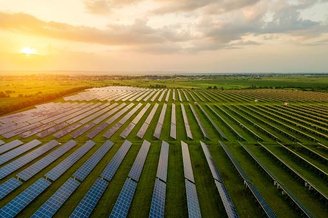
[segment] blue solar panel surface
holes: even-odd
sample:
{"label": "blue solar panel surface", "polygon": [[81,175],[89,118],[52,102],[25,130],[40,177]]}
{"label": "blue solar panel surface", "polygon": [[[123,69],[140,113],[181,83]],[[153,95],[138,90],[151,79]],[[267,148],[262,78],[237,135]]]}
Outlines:
{"label": "blue solar panel surface", "polygon": [[15,178],[12,178],[8,180],[0,185],[0,200],[2,199],[17,188],[22,184],[22,182]]}
{"label": "blue solar panel surface", "polygon": [[149,142],[145,140],[144,141],[137,156],[133,165],[130,171],[129,176],[129,177],[138,182],[147,156],[150,146],[150,142]]}
{"label": "blue solar panel surface", "polygon": [[30,150],[34,148],[40,144],[42,143],[38,140],[34,139],[34,140],[27,143],[16,148],[5,153],[1,155],[0,156],[0,165],[5,163],[17,157],[25,152]]}
{"label": "blue solar panel surface", "polygon": [[113,142],[109,141],[106,141],[88,160],[74,173],[73,177],[74,177],[80,181],[82,181],[85,179],[104,156],[111,148],[113,146]]}
{"label": "blue solar panel surface", "polygon": [[160,154],[160,156],[157,171],[157,172],[156,176],[163,181],[166,182],[167,178],[168,159],[169,151],[169,144],[167,142],[163,141],[162,142]]}
{"label": "blue solar panel surface", "polygon": [[162,181],[158,179],[156,179],[155,182],[155,184],[153,192],[151,204],[149,217],[152,218],[163,218],[165,214],[165,207],[166,189],[166,184]]}
{"label": "blue solar panel surface", "polygon": [[53,217],[57,211],[58,211],[65,202],[78,187],[80,184],[78,181],[71,178],[69,178],[49,199],[34,213],[32,217],[34,218],[39,217]]}
{"label": "blue solar panel surface", "polygon": [[123,143],[120,148],[110,162],[103,171],[101,175],[102,177],[108,181],[111,181],[116,172],[119,167],[125,156],[129,150],[132,144],[130,141],[126,140]]}
{"label": "blue solar panel surface", "polygon": [[195,184],[186,179],[185,181],[186,195],[187,199],[188,215],[189,218],[200,218],[201,216],[200,208],[199,203],[197,192]]}
{"label": "blue solar panel surface", "polygon": [[37,158],[56,146],[57,144],[58,146],[58,142],[54,140],[53,140],[49,142],[27,154],[23,156],[18,158],[6,165],[0,168],[0,179],[2,179],[12,173],[25,165],[30,162]]}
{"label": "blue solar panel surface", "polygon": [[45,176],[53,181],[54,181],[57,179],[72,166],[76,162],[90,150],[95,144],[95,142],[91,141],[87,141],[85,144],[69,156],[55,167],[46,174]]}
{"label": "blue solar panel surface", "polygon": [[184,174],[185,178],[189,180],[194,183],[195,182],[194,179],[193,171],[192,167],[191,162],[189,151],[188,145],[185,142],[181,141],[182,152],[183,162],[184,170]]}
{"label": "blue solar panel surface", "polygon": [[[0,154],[12,149],[15,148],[20,145],[24,143],[19,140],[16,140],[9,142],[5,144],[2,143],[4,142],[0,140],[0,146],[1,144],[0,150]],[[2,144],[4,145],[1,145]]]}
{"label": "blue solar panel surface", "polygon": [[41,178],[35,182],[18,195],[12,200],[3,207],[0,210],[0,217],[6,217],[6,218],[10,217],[14,217],[18,215],[22,210],[36,198],[47,188],[51,185],[51,182],[43,178]]}
{"label": "blue solar panel surface", "polygon": [[115,218],[123,218],[127,217],[133,198],[135,191],[137,187],[137,183],[132,180],[128,178],[125,182],[125,183],[115,204],[111,213],[110,217]]}
{"label": "blue solar panel surface", "polygon": [[76,142],[73,140],[71,140],[69,141],[60,147],[43,158],[17,174],[18,177],[23,180],[26,181],[45,168],[72,148],[76,145]]}
{"label": "blue solar panel surface", "polygon": [[102,179],[98,178],[94,184],[91,187],[70,216],[72,218],[85,218],[89,217],[96,206],[98,202],[102,196],[108,185],[108,184],[109,183]]}

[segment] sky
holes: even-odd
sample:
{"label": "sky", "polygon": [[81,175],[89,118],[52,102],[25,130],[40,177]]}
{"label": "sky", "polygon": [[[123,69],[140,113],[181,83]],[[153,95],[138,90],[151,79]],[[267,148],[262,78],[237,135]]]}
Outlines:
{"label": "sky", "polygon": [[212,73],[251,72],[328,72],[328,0],[0,0],[0,71],[45,71],[49,70],[86,71],[94,73],[105,72],[126,72],[130,73],[152,71],[175,72],[208,72]]}

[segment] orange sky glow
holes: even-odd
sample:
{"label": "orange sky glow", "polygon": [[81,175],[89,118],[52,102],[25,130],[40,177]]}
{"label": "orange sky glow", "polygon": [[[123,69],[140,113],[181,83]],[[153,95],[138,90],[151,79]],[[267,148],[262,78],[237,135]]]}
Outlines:
{"label": "orange sky glow", "polygon": [[31,1],[21,0],[0,0],[0,71],[46,70],[119,71],[172,71],[195,72],[328,72],[328,0],[321,0],[183,0],[179,1],[169,0],[75,0],[65,1],[35,0]]}

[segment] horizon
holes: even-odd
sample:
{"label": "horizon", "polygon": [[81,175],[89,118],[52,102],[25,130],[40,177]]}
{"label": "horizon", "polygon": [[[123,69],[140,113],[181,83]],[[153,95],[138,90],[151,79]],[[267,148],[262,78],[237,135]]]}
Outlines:
{"label": "horizon", "polygon": [[64,71],[105,72],[137,73],[144,72],[223,73],[251,72],[274,73],[309,72],[318,73],[327,72],[328,64],[326,60],[328,55],[328,1],[322,0],[264,0],[202,1],[185,0],[177,2],[170,0],[115,1],[101,0],[73,0],[69,2],[35,0],[33,3],[22,0],[0,1],[0,72],[21,71],[56,71],[60,68]]}

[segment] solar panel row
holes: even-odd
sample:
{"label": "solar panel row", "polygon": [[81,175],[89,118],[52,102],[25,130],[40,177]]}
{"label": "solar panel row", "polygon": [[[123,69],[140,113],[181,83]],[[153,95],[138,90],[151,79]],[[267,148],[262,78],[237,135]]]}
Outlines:
{"label": "solar panel row", "polygon": [[149,114],[144,123],[139,130],[137,134],[137,135],[139,138],[143,138],[155,114],[157,110],[159,105],[156,103]]}
{"label": "solar panel row", "polygon": [[152,218],[164,218],[165,212],[165,208],[166,190],[166,183],[156,178],[152,198],[150,209],[149,217]]}
{"label": "solar panel row", "polygon": [[[116,113],[104,123],[103,123],[90,132],[88,135],[89,138],[93,138],[106,128],[108,126],[112,123],[127,111],[135,104],[132,103],[130,104],[122,109],[123,110],[120,110],[119,109],[119,107],[113,109],[114,112],[112,113]],[[117,112],[118,110],[119,110],[119,112]],[[122,103],[121,105],[123,105]]]}
{"label": "solar panel row", "polygon": [[171,118],[170,133],[170,137],[173,137],[171,138],[176,139],[176,107],[174,103],[172,103]]}
{"label": "solar panel row", "polygon": [[185,142],[181,141],[182,153],[184,170],[185,182],[186,194],[187,198],[188,216],[191,217],[201,217],[200,207],[199,204],[197,192],[191,162],[188,145]]}
{"label": "solar panel row", "polygon": [[129,177],[135,181],[138,182],[142,171],[143,169],[144,164],[147,157],[148,152],[151,144],[146,140],[144,140],[139,152],[129,173]]}
{"label": "solar panel row", "polygon": [[91,214],[104,192],[108,186],[108,182],[100,178],[98,178],[83,198],[78,205],[74,210],[70,216],[72,218],[86,218],[90,217]]}
{"label": "solar panel row", "polygon": [[198,198],[196,187],[196,185],[188,180],[189,179],[185,179],[185,184],[187,201],[188,213],[188,217],[191,218],[200,218],[201,216],[201,215]]}
{"label": "solar panel row", "polygon": [[8,180],[0,185],[0,200],[2,199],[17,188],[22,184],[22,182],[15,178],[12,178]]}
{"label": "solar panel row", "polygon": [[135,192],[137,187],[137,182],[134,181],[129,178],[127,178],[121,191],[115,204],[111,213],[109,217],[114,218],[123,218],[127,217],[133,198]]}
{"label": "solar panel row", "polygon": [[25,165],[30,162],[39,157],[53,148],[58,145],[58,142],[54,140],[51,141],[25,155],[18,158],[4,166],[0,168],[0,179],[2,179],[12,173]]}
{"label": "solar panel row", "polygon": [[32,216],[33,218],[42,217],[53,217],[57,211],[58,211],[65,202],[78,187],[80,184],[78,181],[71,178],[69,178],[49,199],[45,202],[42,205]]}
{"label": "solar panel row", "polygon": [[238,215],[235,207],[224,185],[223,181],[217,168],[208,149],[207,145],[205,143],[201,142],[201,146],[209,167],[211,171],[214,181],[219,193],[220,197],[225,209],[226,213],[229,218],[234,218],[238,217]]}
{"label": "solar panel row", "polygon": [[162,128],[164,124],[164,120],[166,112],[167,106],[167,104],[164,104],[162,108],[161,113],[159,119],[155,128],[154,135],[155,138],[159,139],[161,134]]}
{"label": "solar panel row", "polygon": [[96,143],[90,140],[86,142],[86,143],[73,153],[60,163],[46,174],[45,177],[53,181],[57,180],[60,176],[70,168],[76,162],[88,152],[95,144]]}
{"label": "solar panel row", "polygon": [[169,155],[169,144],[167,142],[163,141],[162,140],[160,155],[159,160],[156,177],[160,179],[165,182],[166,182],[167,178],[168,159]]}
{"label": "solar panel row", "polygon": [[[15,140],[10,142],[9,142],[5,144],[1,143],[4,145],[1,145],[0,150],[0,154],[1,154],[9,150],[13,149],[22,144],[23,144],[23,142],[19,140]],[[4,142],[2,141],[0,141],[0,142]]]}
{"label": "solar panel row", "polygon": [[196,103],[196,104],[205,116],[210,122],[215,129],[216,131],[222,139],[227,140],[227,138],[226,136],[223,132],[216,124],[208,114],[203,108],[200,104]]}
{"label": "solar panel row", "polygon": [[104,137],[109,138],[114,135],[117,131],[119,129],[129,120],[127,119],[130,119],[142,105],[140,102],[139,104],[130,111],[117,123],[104,134]]}
{"label": "solar panel row", "polygon": [[52,163],[59,158],[68,151],[73,148],[76,144],[77,143],[73,140],[71,140],[69,141],[60,147],[41,159],[17,174],[17,177],[23,180],[24,181],[26,181],[32,177],[43,169],[50,165]]}
{"label": "solar panel row", "polygon": [[105,180],[110,181],[111,181],[116,172],[123,160],[130,148],[132,144],[130,141],[126,140],[123,143],[120,148],[112,159],[103,171],[101,175]]}
{"label": "solar panel row", "polygon": [[100,161],[105,155],[112,147],[113,146],[113,142],[109,141],[106,141],[88,160],[74,173],[73,177],[74,177],[80,181],[82,182],[91,172],[94,168]]}
{"label": "solar panel row", "polygon": [[209,139],[209,137],[206,130],[203,125],[196,111],[192,105],[190,104],[189,103],[190,110],[191,108],[192,113],[195,118],[197,123],[201,130],[203,137]]}
{"label": "solar panel row", "polygon": [[184,174],[185,178],[192,182],[193,183],[195,183],[191,161],[189,151],[188,144],[184,143],[186,142],[181,141],[182,154],[183,160]]}
{"label": "solar panel row", "polygon": [[121,137],[126,138],[131,132],[143,116],[146,112],[149,109],[150,105],[148,102],[146,105],[138,114],[132,121],[125,130],[124,129],[120,135]]}
{"label": "solar panel row", "polygon": [[30,150],[34,148],[40,144],[42,143],[39,140],[35,139],[31,141],[20,146],[5,153],[1,155],[0,156],[0,165],[1,165],[17,157],[25,152]]}
{"label": "solar panel row", "polygon": [[5,218],[13,217],[17,216],[22,210],[36,198],[47,188],[51,185],[51,182],[43,178],[40,178],[30,186],[23,191],[12,200],[3,207],[0,210],[0,217],[7,217]]}
{"label": "solar panel row", "polygon": [[193,137],[189,123],[187,115],[185,108],[183,104],[181,104],[181,108],[184,122],[185,128],[187,135],[187,136],[189,139],[193,139]]}

